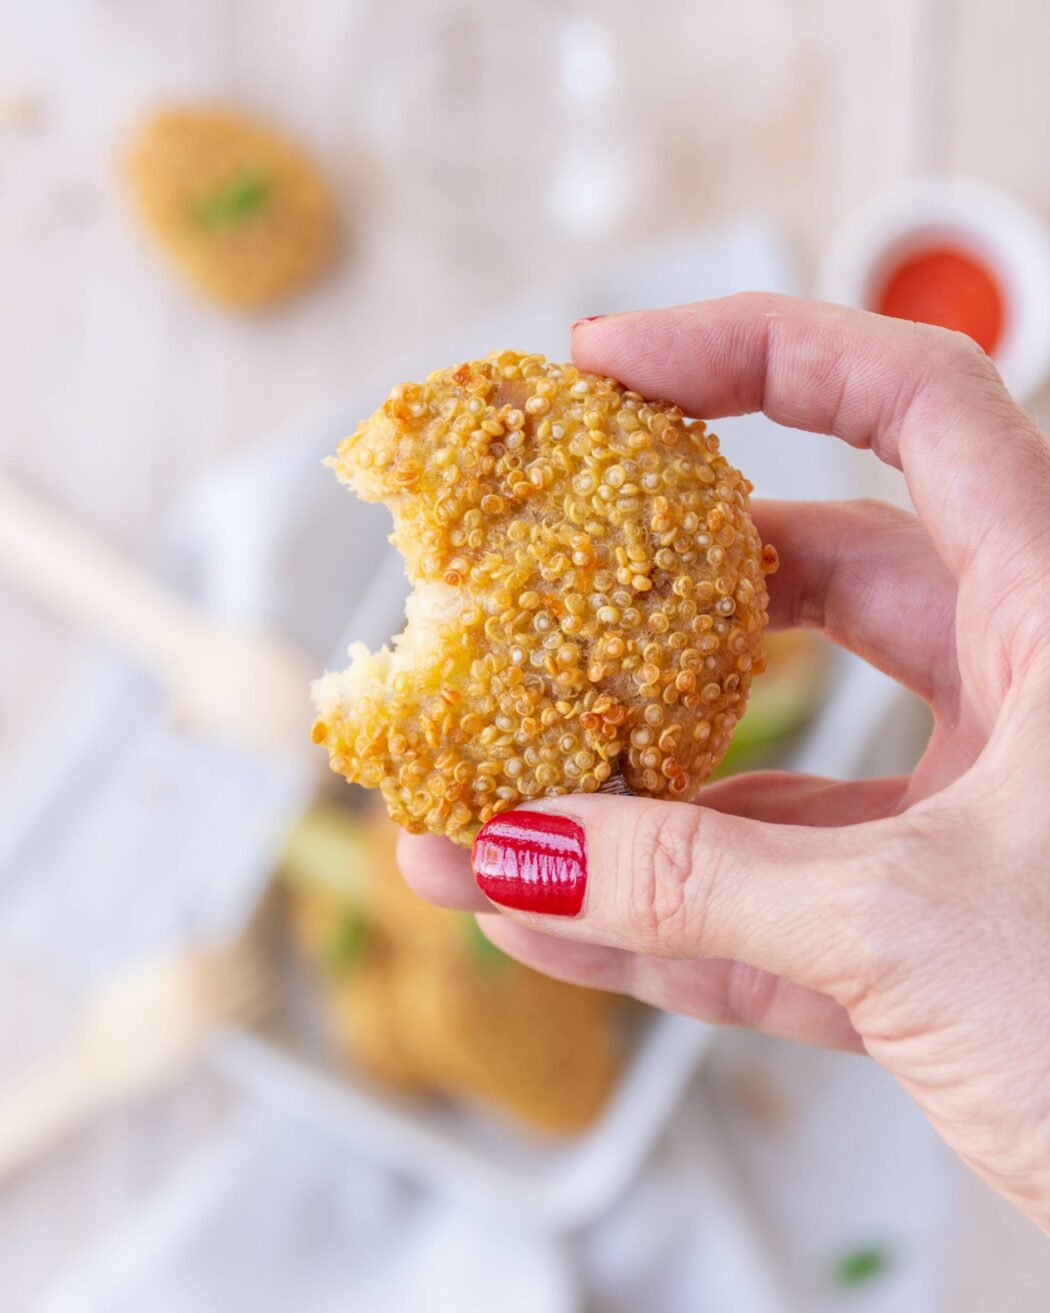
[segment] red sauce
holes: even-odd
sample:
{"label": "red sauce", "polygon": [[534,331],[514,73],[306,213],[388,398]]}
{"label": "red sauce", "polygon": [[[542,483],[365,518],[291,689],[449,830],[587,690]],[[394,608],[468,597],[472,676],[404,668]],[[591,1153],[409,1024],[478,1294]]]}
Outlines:
{"label": "red sauce", "polygon": [[1001,341],[1005,320],[1004,295],[993,274],[972,255],[962,250],[948,247],[937,247],[916,251],[892,270],[881,288],[875,307],[880,314],[945,327],[968,334],[991,355]]}

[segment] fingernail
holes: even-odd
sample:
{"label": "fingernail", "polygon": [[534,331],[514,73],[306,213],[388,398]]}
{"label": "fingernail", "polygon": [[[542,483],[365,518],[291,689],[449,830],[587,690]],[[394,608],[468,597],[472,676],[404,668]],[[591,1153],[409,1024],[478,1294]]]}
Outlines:
{"label": "fingernail", "polygon": [[485,895],[500,906],[525,911],[558,916],[576,916],[582,908],[587,880],[585,834],[582,826],[567,816],[521,810],[504,812],[486,822],[477,835],[472,849],[472,862],[477,884]]}
{"label": "fingernail", "polygon": [[579,319],[572,324],[572,330],[574,330],[582,324],[594,322],[604,317],[601,315],[595,315]]}

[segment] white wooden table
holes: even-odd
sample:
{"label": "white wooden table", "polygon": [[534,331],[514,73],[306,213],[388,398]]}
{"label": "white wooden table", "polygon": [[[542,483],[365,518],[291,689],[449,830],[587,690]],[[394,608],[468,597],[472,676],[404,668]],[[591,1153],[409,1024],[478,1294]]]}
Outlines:
{"label": "white wooden table", "polygon": [[[0,463],[114,544],[148,560],[165,513],[187,481],[219,456],[251,444],[382,371],[382,363],[432,338],[450,314],[472,319],[529,282],[528,252],[519,248],[470,259],[390,216],[383,170],[361,139],[354,78],[361,65],[366,0],[79,0],[0,1]],[[1042,144],[1050,137],[1050,88],[1043,63],[1050,44],[1050,7],[1040,0],[891,0],[662,0],[642,7],[619,1],[595,7],[611,19],[636,117],[653,142],[659,195],[630,215],[617,239],[639,238],[760,209],[780,218],[809,270],[829,233],[868,193],[918,170],[958,169],[1007,186],[1050,216],[1050,177]],[[265,320],[244,323],[204,306],[167,276],[131,224],[119,186],[120,148],[138,119],[160,100],[189,96],[231,97],[279,117],[313,146],[337,181],[350,219],[351,246],[338,271],[314,295]],[[115,1218],[201,1138],[230,1095],[197,1075],[149,1108],[113,1118],[100,1132],[0,1196],[0,1307],[22,1308],[55,1263]],[[54,693],[77,669],[86,640],[0,584],[0,788]],[[989,1281],[975,1280],[960,1310],[1041,1311],[1050,1282],[1050,1256],[1016,1220],[975,1188],[975,1216],[987,1216]],[[0,1068],[9,1067],[59,1023],[63,1005],[41,982],[0,963]],[[1006,1267],[994,1259],[993,1245],[1014,1255]],[[1034,407],[1050,420],[1050,397]]]}

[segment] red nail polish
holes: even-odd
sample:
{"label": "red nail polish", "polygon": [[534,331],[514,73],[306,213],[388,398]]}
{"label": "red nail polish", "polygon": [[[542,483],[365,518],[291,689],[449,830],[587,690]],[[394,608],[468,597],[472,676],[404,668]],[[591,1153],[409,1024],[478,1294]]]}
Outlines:
{"label": "red nail polish", "polygon": [[594,322],[604,317],[605,316],[599,315],[590,316],[579,319],[572,324],[572,329],[575,330],[580,325],[586,323]]}
{"label": "red nail polish", "polygon": [[561,916],[576,916],[582,908],[587,878],[585,835],[581,825],[566,816],[523,810],[500,813],[481,828],[473,844],[472,861],[476,880],[483,893],[497,904],[518,910]]}

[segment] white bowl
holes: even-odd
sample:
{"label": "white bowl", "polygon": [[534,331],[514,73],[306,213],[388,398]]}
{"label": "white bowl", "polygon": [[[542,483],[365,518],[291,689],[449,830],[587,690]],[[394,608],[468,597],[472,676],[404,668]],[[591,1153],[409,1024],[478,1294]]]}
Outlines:
{"label": "white bowl", "polygon": [[818,293],[823,299],[871,309],[885,274],[915,249],[947,244],[969,251],[995,274],[1005,297],[1005,327],[993,357],[1009,390],[1022,402],[1038,390],[1050,369],[1050,234],[1042,220],[1019,201],[981,182],[965,179],[931,177],[912,180],[874,197],[851,216],[832,240],[818,274]]}

